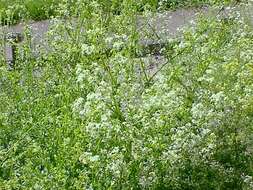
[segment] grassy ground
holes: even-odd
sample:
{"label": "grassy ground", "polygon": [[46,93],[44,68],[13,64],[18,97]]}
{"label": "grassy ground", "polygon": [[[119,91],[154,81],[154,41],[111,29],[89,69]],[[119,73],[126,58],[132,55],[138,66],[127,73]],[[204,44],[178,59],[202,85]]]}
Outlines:
{"label": "grassy ground", "polygon": [[[14,24],[23,19],[40,20],[46,19],[52,16],[61,15],[60,11],[62,7],[67,7],[70,9],[75,6],[76,0],[71,1],[49,0],[22,0],[24,1],[16,0],[11,1],[7,0],[0,0],[0,16],[2,24]],[[173,9],[181,7],[185,7],[200,6],[209,4],[220,3],[225,3],[223,1],[205,0],[142,0],[135,3],[138,7],[139,11],[144,11],[142,10],[146,8],[154,10],[161,9],[159,10],[169,9]],[[122,1],[116,0],[109,1],[107,0],[102,0],[101,2],[106,7],[110,6],[110,9],[113,9],[113,12],[117,14],[120,6],[122,6]],[[76,15],[72,11],[70,14]],[[230,2],[233,0],[229,0],[225,2]],[[90,3],[88,0],[86,3]]]}

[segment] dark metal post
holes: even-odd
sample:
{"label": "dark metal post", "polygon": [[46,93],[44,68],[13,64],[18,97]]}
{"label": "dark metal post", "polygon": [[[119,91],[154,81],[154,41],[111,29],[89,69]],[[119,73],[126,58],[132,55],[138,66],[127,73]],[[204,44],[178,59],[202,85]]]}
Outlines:
{"label": "dark metal post", "polygon": [[6,50],[6,61],[10,69],[13,69],[15,65],[16,57],[17,43],[21,42],[22,41],[22,37],[21,33],[8,33],[6,39],[7,43]]}

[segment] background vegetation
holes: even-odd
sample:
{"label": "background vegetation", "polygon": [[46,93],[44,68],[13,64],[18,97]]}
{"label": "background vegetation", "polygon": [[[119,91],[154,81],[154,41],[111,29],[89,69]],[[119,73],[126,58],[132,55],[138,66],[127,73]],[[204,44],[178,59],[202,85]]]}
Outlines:
{"label": "background vegetation", "polygon": [[[40,52],[40,57],[34,58],[29,45],[30,37],[28,29],[22,49],[19,53],[15,70],[9,72],[1,55],[0,72],[0,189],[173,189],[177,190],[186,189],[232,189],[236,190],[253,188],[253,153],[253,58],[253,38],[252,25],[237,12],[228,13],[227,18],[218,17],[200,18],[195,27],[185,30],[182,38],[171,40],[164,50],[168,62],[160,66],[164,68],[158,72],[151,72],[141,59],[132,55],[140,51],[138,31],[135,26],[136,18],[139,8],[133,0],[124,0],[118,10],[122,14],[114,15],[112,4],[104,4],[100,1],[81,1],[71,10],[62,5],[59,13],[66,16],[71,11],[79,13],[74,31],[71,23],[57,19],[48,36],[51,51],[46,53]],[[108,49],[108,44],[112,45],[112,49]],[[144,9],[144,15],[149,12]],[[107,35],[114,33],[113,37]]]}
{"label": "background vegetation", "polygon": [[[77,0],[69,0],[71,1],[65,0],[11,0],[13,1],[5,0],[0,0],[0,19],[3,24],[14,24],[21,20],[27,19],[34,20],[44,20],[59,15],[59,10],[61,10],[64,5],[69,9],[71,9],[77,5],[79,1]],[[234,0],[219,1],[213,0],[139,0],[135,2],[138,7],[138,11],[142,11],[146,9],[156,10],[173,9],[181,7],[188,7],[208,5],[230,3]],[[111,11],[115,14],[119,14],[122,5],[122,1],[116,0],[102,0],[99,2],[106,7],[110,7]],[[75,15],[74,11],[69,14]]]}

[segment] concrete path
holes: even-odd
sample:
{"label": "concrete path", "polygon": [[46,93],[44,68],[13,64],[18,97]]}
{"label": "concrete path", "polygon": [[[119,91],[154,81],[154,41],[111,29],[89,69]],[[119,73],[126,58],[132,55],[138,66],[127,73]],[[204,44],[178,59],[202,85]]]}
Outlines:
{"label": "concrete path", "polygon": [[[178,9],[180,10],[173,11],[152,15],[146,17],[139,17],[137,24],[139,31],[141,35],[141,45],[148,45],[157,44],[158,40],[157,38],[152,38],[149,36],[155,36],[154,34],[150,35],[152,33],[156,33],[162,39],[175,37],[179,32],[180,28],[190,25],[192,20],[196,20],[197,14],[202,13],[206,11],[205,9]],[[35,22],[27,24],[21,23],[17,25],[10,27],[4,27],[0,28],[0,33],[6,34],[12,32],[23,33],[27,25],[30,30],[32,39],[32,43],[31,45],[34,52],[39,51],[35,48],[39,45],[43,47],[47,47],[46,38],[46,34],[49,30],[52,25],[52,21],[48,20],[43,21]],[[10,56],[10,50],[7,50],[6,54]]]}
{"label": "concrete path", "polygon": [[[139,32],[141,36],[140,44],[142,45],[144,49],[153,48],[153,49],[160,48],[161,43],[166,42],[170,38],[174,38],[178,35],[180,35],[180,29],[188,26],[192,25],[197,18],[200,13],[206,15],[210,14],[214,15],[219,10],[214,10],[212,12],[206,8],[200,8],[198,9],[179,9],[175,11],[170,11],[161,13],[157,13],[152,15],[147,15],[146,17],[142,16],[138,18],[137,25]],[[31,46],[33,52],[39,52],[38,46],[48,50],[47,40],[46,35],[52,25],[52,21],[48,20],[44,21],[36,22],[32,22],[27,25],[23,23],[7,28],[8,27],[0,27],[0,34],[6,34],[10,32],[15,32],[24,33],[25,27],[26,26],[30,27],[31,35],[32,39]],[[10,47],[6,52],[6,57],[10,57],[11,53]],[[224,14],[226,14],[226,10],[223,10]]]}

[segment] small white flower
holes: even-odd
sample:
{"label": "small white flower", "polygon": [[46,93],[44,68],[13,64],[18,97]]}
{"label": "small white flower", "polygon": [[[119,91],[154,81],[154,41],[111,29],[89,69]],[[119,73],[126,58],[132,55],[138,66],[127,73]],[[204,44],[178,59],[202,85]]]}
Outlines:
{"label": "small white flower", "polygon": [[82,105],[84,101],[85,100],[81,97],[79,98],[74,102],[73,106],[73,110],[74,112],[78,112],[81,108]]}
{"label": "small white flower", "polygon": [[83,54],[92,55],[90,54],[94,53],[95,49],[94,45],[82,44],[81,48],[83,53]]}
{"label": "small white flower", "polygon": [[85,152],[79,157],[79,161],[84,164],[87,164],[92,162],[96,162],[100,160],[100,159],[99,155],[92,155],[92,153],[90,152]]}
{"label": "small white flower", "polygon": [[100,160],[100,159],[99,155],[96,155],[92,156],[89,158],[91,162],[96,162]]}
{"label": "small white flower", "polygon": [[119,50],[124,46],[124,42],[120,41],[118,41],[114,43],[113,46],[114,49]]}
{"label": "small white flower", "polygon": [[223,92],[221,92],[223,91],[219,92],[215,94],[214,94],[211,96],[211,100],[216,104],[218,104],[224,101],[225,96]]}

